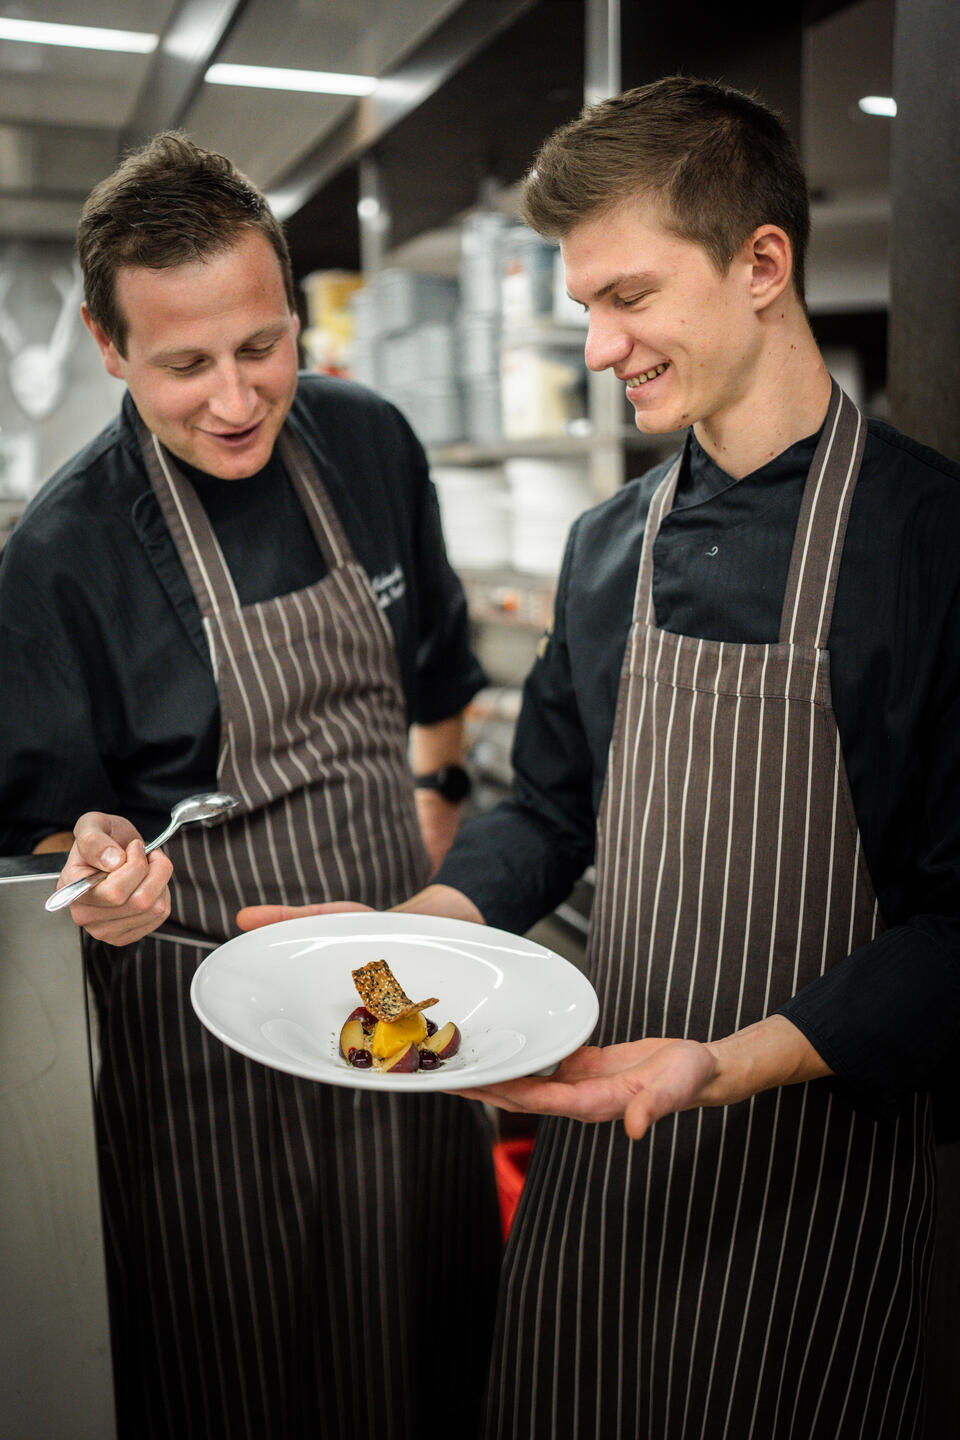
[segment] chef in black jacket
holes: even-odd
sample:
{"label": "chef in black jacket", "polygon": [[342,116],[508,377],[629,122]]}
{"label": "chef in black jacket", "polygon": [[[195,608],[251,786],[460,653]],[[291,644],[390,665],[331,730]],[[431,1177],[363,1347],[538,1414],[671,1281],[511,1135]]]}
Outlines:
{"label": "chef in black jacket", "polygon": [[545,144],[524,187],[527,220],[561,245],[569,292],[588,312],[587,364],[616,372],[646,434],[688,429],[680,455],[580,518],[569,536],[552,625],[528,680],[516,736],[514,797],[465,828],[432,884],[403,906],[523,930],[558,903],[592,857],[598,872],[587,965],[600,997],[599,1045],[576,1052],[551,1079],[519,1080],[473,1096],[544,1116],[505,1263],[486,1417],[487,1435],[621,1435],[905,1440],[921,1424],[924,1322],[934,1194],[929,1086],[960,1031],[960,468],[877,420],[866,421],[826,373],[803,307],[803,261],[810,220],[803,172],[780,120],[752,99],[713,83],[674,77],[599,104]]}
{"label": "chef in black jacket", "polygon": [[[462,707],[483,681],[468,647],[464,596],[445,559],[436,501],[421,448],[397,411],[348,381],[297,374],[297,323],[287,245],[261,194],[226,160],[169,134],[129,157],[87,200],[77,237],[87,296],[83,314],[108,370],[128,385],[119,418],[57,474],[29,506],[0,563],[0,809],[4,852],[70,847],[69,825],[84,811],[64,879],[103,865],[111,876],[75,906],[99,1018],[98,1137],[119,1435],[288,1440],[310,1434],[413,1437],[428,1399],[459,1432],[472,1433],[490,1338],[500,1240],[488,1125],[458,1099],[397,1101],[302,1081],[248,1061],[215,1041],[191,1012],[189,982],[207,950],[234,932],[242,905],[365,892],[367,904],[389,907],[427,878],[455,831],[460,807],[437,790],[436,774],[460,760]],[[145,857],[141,835],[158,833],[176,799],[215,787],[236,793],[242,802],[221,825],[178,834],[165,850]],[[464,1293],[472,1297],[455,1327],[442,1324],[432,1298]],[[407,741],[412,721],[414,757],[426,785],[415,801]]]}

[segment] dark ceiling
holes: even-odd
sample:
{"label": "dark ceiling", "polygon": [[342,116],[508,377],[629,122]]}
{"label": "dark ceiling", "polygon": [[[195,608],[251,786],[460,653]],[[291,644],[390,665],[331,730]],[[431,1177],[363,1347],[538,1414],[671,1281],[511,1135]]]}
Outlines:
{"label": "dark ceiling", "polygon": [[[583,103],[585,0],[534,0],[511,23],[371,147],[392,221],[393,245],[436,227],[478,202],[484,185],[510,186],[524,174],[540,142],[557,125],[577,114]],[[802,144],[805,27],[849,8],[845,0],[786,0],[758,26],[756,4],[733,0],[721,7],[709,0],[690,0],[682,7],[660,7],[624,0],[621,11],[622,83],[625,88],[670,73],[704,74],[755,92],[782,112]],[[287,223],[298,268],[360,267],[360,254],[355,209],[359,191],[356,160],[350,158]],[[442,38],[443,25],[423,46],[427,51]]]}
{"label": "dark ceiling", "polygon": [[[152,56],[117,55],[0,41],[0,236],[43,239],[71,238],[84,195],[111,169],[124,142],[179,124],[201,144],[225,151],[267,194],[288,226],[297,275],[321,268],[361,268],[358,204],[361,156],[373,157],[392,226],[388,249],[448,223],[478,201],[520,179],[544,136],[581,107],[588,61],[584,36],[590,8],[585,0],[17,0],[23,17],[154,31],[161,41]],[[889,172],[889,127],[855,114],[857,94],[891,92],[893,0],[788,0],[762,13],[744,0],[688,0],[681,6],[652,6],[645,0],[621,0],[622,82],[626,87],[678,70],[706,74],[757,92],[783,111],[801,143],[815,195],[826,201],[867,189],[883,192]],[[378,92],[367,99],[223,87],[205,80],[210,63],[220,61],[359,71],[379,77]]]}

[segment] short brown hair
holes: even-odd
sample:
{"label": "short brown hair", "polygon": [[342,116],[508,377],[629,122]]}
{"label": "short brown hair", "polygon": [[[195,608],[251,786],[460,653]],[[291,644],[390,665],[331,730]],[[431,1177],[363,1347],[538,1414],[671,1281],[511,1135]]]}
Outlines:
{"label": "short brown hair", "polygon": [[668,226],[678,235],[702,246],[722,275],[745,239],[763,224],[777,224],[789,237],[793,251],[793,281],[801,302],[804,294],[804,265],[810,227],[808,190],[798,155],[781,117],[751,96],[714,82],[677,75],[639,87],[585,109],[577,119],[561,127],[545,142],[523,184],[523,216],[531,227],[551,239],[562,239],[577,224],[640,196],[653,196],[665,205]]}
{"label": "short brown hair", "polygon": [[268,240],[280,261],[288,303],[295,310],[292,270],[285,235],[260,191],[224,156],[199,148],[182,131],[157,134],[147,145],[127,155],[114,172],[95,187],[84,205],[76,236],[88,313],[123,355],[128,323],[116,300],[116,274],[129,265],[159,270],[207,258],[232,247],[246,230],[258,231]]}

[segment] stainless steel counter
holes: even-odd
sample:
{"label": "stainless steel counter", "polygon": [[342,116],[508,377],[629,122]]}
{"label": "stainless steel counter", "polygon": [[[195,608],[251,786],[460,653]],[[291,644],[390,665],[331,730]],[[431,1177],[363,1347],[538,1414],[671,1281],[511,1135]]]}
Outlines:
{"label": "stainless steel counter", "polygon": [[0,1305],[0,1440],[110,1440],[115,1434],[107,1307],[94,1138],[91,1077],[79,935],[68,914],[48,915],[42,905],[59,869],[58,856],[0,859]]}

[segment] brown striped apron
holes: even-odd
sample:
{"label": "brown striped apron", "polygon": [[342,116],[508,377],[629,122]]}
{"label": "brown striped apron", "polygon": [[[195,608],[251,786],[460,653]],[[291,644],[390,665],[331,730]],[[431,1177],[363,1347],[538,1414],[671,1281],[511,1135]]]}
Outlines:
{"label": "brown striped apron", "polygon": [[[919,1096],[895,1122],[878,1123],[853,1109],[840,1088],[823,1080],[762,1093],[745,1103],[666,1117],[640,1142],[627,1141],[622,1125],[543,1120],[506,1258],[487,1416],[487,1436],[581,1440],[905,1440],[918,1434],[922,1401],[922,1343],[933,1208],[932,1139],[926,1100]],[[653,497],[646,529],[598,827],[597,893],[587,964],[601,1001],[600,1044],[661,1035],[714,1040],[760,1019],[876,934],[882,923],[864,859],[831,704],[827,640],[846,521],[863,447],[863,417],[834,384],[827,421],[805,486],[777,645],[731,644],[697,639],[657,629],[652,600],[653,544],[676,487],[679,460]]]}
{"label": "brown striped apron", "polygon": [[280,451],[327,565],[327,576],[310,588],[243,606],[197,493],[152,435],[140,433],[147,470],[201,612],[220,700],[221,732],[217,785],[241,796],[241,805],[223,824],[180,832],[166,848],[175,865],[170,925],[206,939],[193,944],[162,932],[121,950],[89,942],[88,963],[99,1015],[102,1062],[97,1101],[119,1437],[213,1440],[413,1439],[427,1409],[467,1436],[475,1431],[490,1342],[500,1249],[489,1132],[478,1109],[452,1097],[373,1095],[296,1079],[248,1060],[220,1044],[196,1019],[188,999],[192,975],[212,944],[236,932],[234,913],[244,904],[353,898],[384,909],[419,888],[429,871],[413,804],[402,691],[391,631],[306,451],[287,426]]}

